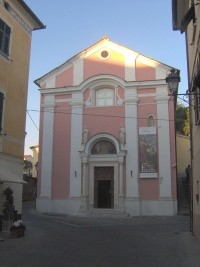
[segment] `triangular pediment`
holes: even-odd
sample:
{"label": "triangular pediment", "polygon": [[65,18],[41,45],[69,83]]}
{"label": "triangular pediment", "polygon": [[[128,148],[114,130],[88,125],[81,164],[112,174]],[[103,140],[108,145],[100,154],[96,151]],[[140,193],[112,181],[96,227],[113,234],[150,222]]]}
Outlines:
{"label": "triangular pediment", "polygon": [[128,48],[124,46],[111,41],[108,37],[103,37],[102,39],[85,49],[80,52],[69,59],[61,65],[57,67],[35,81],[36,84],[41,87],[46,81],[51,81],[58,75],[65,72],[66,70],[78,65],[81,61],[85,60],[86,61],[97,62],[100,64],[106,63],[111,64],[118,66],[123,65],[130,66],[130,68],[136,68],[136,63],[139,68],[147,68],[149,67],[156,70],[160,77],[166,77],[166,73],[173,67],[171,67],[152,58],[145,56],[140,53]]}

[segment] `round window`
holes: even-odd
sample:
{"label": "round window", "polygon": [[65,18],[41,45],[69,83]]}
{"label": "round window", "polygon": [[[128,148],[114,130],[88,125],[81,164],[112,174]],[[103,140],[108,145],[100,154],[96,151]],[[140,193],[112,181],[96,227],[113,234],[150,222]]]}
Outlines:
{"label": "round window", "polygon": [[103,50],[103,52],[102,50],[100,54],[101,58],[105,59],[109,57],[109,52],[107,50]]}

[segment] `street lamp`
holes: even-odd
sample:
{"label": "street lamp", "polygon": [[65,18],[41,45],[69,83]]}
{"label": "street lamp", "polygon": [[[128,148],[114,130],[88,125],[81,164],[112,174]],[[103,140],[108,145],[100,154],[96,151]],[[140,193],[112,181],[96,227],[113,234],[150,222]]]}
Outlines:
{"label": "street lamp", "polygon": [[180,81],[180,79],[179,72],[177,70],[173,69],[171,69],[170,73],[166,78],[166,84],[167,82],[169,86],[169,90],[172,95],[176,95],[178,91],[178,85]]}

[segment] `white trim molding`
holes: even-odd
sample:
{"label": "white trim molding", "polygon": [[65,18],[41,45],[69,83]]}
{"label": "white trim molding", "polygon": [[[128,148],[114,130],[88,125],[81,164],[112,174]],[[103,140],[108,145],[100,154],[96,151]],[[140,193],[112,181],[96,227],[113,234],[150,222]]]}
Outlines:
{"label": "white trim molding", "polygon": [[159,165],[159,170],[160,182],[160,197],[171,197],[171,171],[170,150],[170,138],[169,117],[169,105],[168,100],[169,98],[167,94],[160,95],[161,88],[157,88],[157,95],[156,99],[157,103],[157,115],[158,123],[157,127],[158,131],[158,143]]}

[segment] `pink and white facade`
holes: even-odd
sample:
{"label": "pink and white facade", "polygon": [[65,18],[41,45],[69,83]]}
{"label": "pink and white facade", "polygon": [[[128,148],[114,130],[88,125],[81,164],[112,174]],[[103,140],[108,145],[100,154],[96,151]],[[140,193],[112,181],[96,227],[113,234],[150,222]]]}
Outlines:
{"label": "pink and white facade", "polygon": [[176,180],[175,134],[174,125],[174,103],[173,98],[169,96],[168,89],[165,79],[172,67],[144,56],[134,51],[110,41],[107,37],[98,42],[73,57],[57,68],[35,81],[41,89],[40,146],[37,209],[39,211],[73,214],[90,214],[97,211],[107,211],[128,214],[132,216],[147,215],[174,215],[177,211]]}

